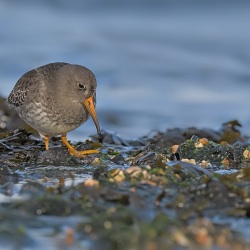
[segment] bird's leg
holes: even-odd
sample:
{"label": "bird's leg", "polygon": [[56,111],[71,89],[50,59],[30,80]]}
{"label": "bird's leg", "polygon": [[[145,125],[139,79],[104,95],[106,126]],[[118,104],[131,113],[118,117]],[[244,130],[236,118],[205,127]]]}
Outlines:
{"label": "bird's leg", "polygon": [[44,137],[43,140],[44,138],[45,146],[46,150],[49,150],[49,137]]}
{"label": "bird's leg", "polygon": [[40,134],[41,137],[44,141],[46,150],[49,150],[49,137],[44,135]]}
{"label": "bird's leg", "polygon": [[79,151],[75,150],[73,146],[71,145],[70,144],[67,140],[66,135],[62,135],[61,138],[64,145],[68,148],[70,155],[71,155],[75,156],[79,158],[84,157],[84,155],[98,153],[100,152],[97,150],[89,150]]}

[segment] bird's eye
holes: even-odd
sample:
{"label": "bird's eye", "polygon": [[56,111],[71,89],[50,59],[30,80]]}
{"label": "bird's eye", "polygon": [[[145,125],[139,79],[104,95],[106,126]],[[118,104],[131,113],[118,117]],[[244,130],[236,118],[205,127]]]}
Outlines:
{"label": "bird's eye", "polygon": [[78,83],[78,85],[79,89],[84,90],[86,89],[86,85],[82,83]]}

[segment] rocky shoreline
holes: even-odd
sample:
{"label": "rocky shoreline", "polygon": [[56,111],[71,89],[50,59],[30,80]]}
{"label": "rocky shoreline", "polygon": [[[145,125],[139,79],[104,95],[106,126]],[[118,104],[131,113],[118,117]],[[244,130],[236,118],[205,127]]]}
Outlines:
{"label": "rocky shoreline", "polygon": [[98,148],[100,153],[80,159],[71,156],[58,138],[53,138],[50,151],[45,151],[44,143],[25,129],[17,129],[10,133],[7,125],[0,135],[0,215],[1,219],[0,232],[1,245],[8,249],[41,249],[41,245],[50,249],[154,249],[249,249],[250,227],[250,166],[249,138],[240,134],[238,121],[224,123],[219,131],[192,128],[184,129],[170,129],[164,132],[153,132],[146,136],[136,139],[125,139],[114,133],[103,131],[103,144],[99,143],[96,136],[92,136],[92,140],[74,143],[78,150]]}

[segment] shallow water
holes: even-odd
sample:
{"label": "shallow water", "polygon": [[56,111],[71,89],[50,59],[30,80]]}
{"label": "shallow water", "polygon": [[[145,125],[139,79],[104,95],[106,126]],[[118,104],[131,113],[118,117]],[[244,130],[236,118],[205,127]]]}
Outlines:
{"label": "shallow water", "polygon": [[[161,129],[191,126],[217,128],[224,122],[231,119],[238,119],[243,125],[243,130],[249,134],[250,130],[250,117],[248,109],[249,102],[250,80],[250,34],[249,29],[250,17],[249,13],[250,3],[246,1],[200,1],[136,1],[127,1],[121,4],[114,1],[101,2],[97,1],[35,1],[0,0],[0,28],[1,32],[0,47],[0,94],[7,96],[20,76],[26,71],[49,62],[60,61],[82,64],[92,69],[98,79],[97,110],[101,125],[104,129],[116,131],[122,135],[136,137],[144,135],[153,129]],[[77,139],[95,133],[94,123],[90,122],[70,134],[71,139]]]}

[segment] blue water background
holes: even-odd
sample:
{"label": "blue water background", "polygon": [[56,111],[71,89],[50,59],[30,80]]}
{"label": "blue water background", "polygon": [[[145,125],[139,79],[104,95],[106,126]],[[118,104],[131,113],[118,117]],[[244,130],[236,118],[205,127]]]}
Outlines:
{"label": "blue water background", "polygon": [[[115,131],[124,136],[136,137],[144,135],[154,129],[166,130],[165,128],[195,126],[216,129],[224,122],[230,119],[238,119],[243,125],[244,133],[250,134],[250,113],[249,109],[250,99],[250,1],[236,0],[215,1],[181,0],[159,1],[147,0],[141,1],[129,0],[125,1],[105,0],[101,1],[95,0],[49,0],[45,1],[33,0],[0,0],[0,95],[7,96],[20,76],[28,70],[50,62],[61,61],[85,65],[95,73],[98,82],[97,103],[97,111],[102,129]],[[70,133],[71,139],[83,138],[96,132],[92,121],[88,121],[84,126]]]}

